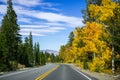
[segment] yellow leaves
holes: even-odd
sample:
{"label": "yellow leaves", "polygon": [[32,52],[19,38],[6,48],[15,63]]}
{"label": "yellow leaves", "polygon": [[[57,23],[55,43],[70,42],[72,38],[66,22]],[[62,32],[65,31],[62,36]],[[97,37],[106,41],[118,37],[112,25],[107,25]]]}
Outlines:
{"label": "yellow leaves", "polygon": [[48,61],[49,62],[51,62],[51,58],[49,56]]}
{"label": "yellow leaves", "polygon": [[97,50],[95,46],[95,45],[96,44],[91,41],[86,41],[86,43],[85,50],[88,51],[93,52],[97,52]]}
{"label": "yellow leaves", "polygon": [[100,41],[98,39],[102,32],[102,25],[94,22],[89,23],[91,22],[87,22],[86,25],[83,30],[83,33],[87,35],[83,37],[84,42],[86,43],[85,50],[88,51],[93,52],[97,52],[98,51],[96,47],[96,44]]}
{"label": "yellow leaves", "polygon": [[[100,24],[95,22],[87,22],[85,27],[81,29],[82,28],[77,28],[74,32],[75,36],[76,35],[73,42],[72,46],[71,53],[77,55],[77,56],[81,56],[85,55],[86,51],[87,52],[99,53],[99,54],[103,52],[104,50],[101,48],[107,48],[105,42],[99,40],[99,37],[102,36],[100,35],[104,33],[103,29],[103,25]],[[83,42],[80,43],[81,39]],[[77,45],[80,44],[79,46]]]}
{"label": "yellow leaves", "polygon": [[120,57],[119,53],[118,55],[117,53],[116,58],[119,59]]}
{"label": "yellow leaves", "polygon": [[[88,62],[89,68],[93,71],[103,71],[105,66],[105,62],[109,62],[111,59],[111,54],[112,56],[111,50],[108,46],[106,42],[101,40],[100,39],[101,35],[103,36],[107,36],[107,37],[109,36],[108,33],[107,34],[104,30],[104,26],[101,24],[94,22],[87,22],[85,26],[85,28],[84,26],[81,31],[81,28],[77,28],[74,32],[75,36],[76,35],[73,42],[71,52],[72,53],[78,58],[75,59],[79,59],[83,60],[81,63],[81,67],[83,67],[83,64],[82,64],[84,60],[84,59],[88,59],[88,55],[92,55],[92,62]],[[82,39],[83,43],[85,43],[85,45],[81,47],[82,46],[77,46]],[[94,55],[95,52],[95,57]]]}
{"label": "yellow leaves", "polygon": [[102,0],[102,5],[108,5],[111,1],[112,0]]}
{"label": "yellow leaves", "polygon": [[110,61],[112,55],[112,51],[107,47],[102,54],[103,59],[106,61]]}
{"label": "yellow leaves", "polygon": [[93,18],[97,16],[98,16],[99,10],[100,12],[100,7],[96,5],[92,4],[88,6],[90,7],[88,8],[90,15],[91,18]]}
{"label": "yellow leaves", "polygon": [[91,18],[95,18],[97,22],[98,21],[102,21],[109,20],[107,19],[114,16],[114,12],[113,11],[117,5],[117,3],[113,2],[110,0],[102,0],[102,5],[100,6],[92,4],[91,5],[90,4],[88,8],[90,15]]}
{"label": "yellow leaves", "polygon": [[85,54],[84,55],[85,51],[84,47],[82,48],[78,48],[78,50],[77,55],[80,56],[84,56]]}
{"label": "yellow leaves", "polygon": [[102,72],[104,69],[105,61],[101,58],[96,57],[93,61],[93,63],[89,62],[88,65],[91,71]]}
{"label": "yellow leaves", "polygon": [[[102,31],[102,25],[95,22],[90,22],[92,23],[88,22],[87,21],[85,28],[84,26],[84,30],[83,33],[86,34],[87,38],[91,39],[90,38],[92,39],[95,38],[98,38]],[[88,36],[89,36],[89,37],[88,38]]]}

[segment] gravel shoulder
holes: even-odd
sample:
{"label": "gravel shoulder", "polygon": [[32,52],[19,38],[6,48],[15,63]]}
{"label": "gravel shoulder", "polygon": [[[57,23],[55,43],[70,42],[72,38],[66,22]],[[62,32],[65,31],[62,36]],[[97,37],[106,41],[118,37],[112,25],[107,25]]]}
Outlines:
{"label": "gravel shoulder", "polygon": [[88,70],[82,69],[76,66],[75,65],[76,68],[86,74],[90,75],[90,76],[95,78],[99,80],[120,80],[120,74],[115,76],[109,74],[103,73],[93,72]]}

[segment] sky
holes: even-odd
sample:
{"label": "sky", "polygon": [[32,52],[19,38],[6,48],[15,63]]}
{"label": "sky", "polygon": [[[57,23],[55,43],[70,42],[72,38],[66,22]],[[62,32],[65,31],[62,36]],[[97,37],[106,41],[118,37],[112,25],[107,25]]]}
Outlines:
{"label": "sky", "polygon": [[[85,9],[85,0],[12,0],[13,4],[13,7],[18,17],[18,22],[20,29],[20,33],[22,36],[23,43],[25,37],[28,37],[29,33],[32,32],[33,38],[33,43],[38,42],[39,42],[40,46],[40,49],[43,50],[47,49],[59,51],[61,45],[67,44],[69,33],[75,29],[75,27],[81,26],[80,27],[84,25],[82,22],[83,18],[82,19],[83,14],[80,12]],[[7,5],[7,0],[0,0],[0,25],[1,25],[3,17],[6,13]]]}

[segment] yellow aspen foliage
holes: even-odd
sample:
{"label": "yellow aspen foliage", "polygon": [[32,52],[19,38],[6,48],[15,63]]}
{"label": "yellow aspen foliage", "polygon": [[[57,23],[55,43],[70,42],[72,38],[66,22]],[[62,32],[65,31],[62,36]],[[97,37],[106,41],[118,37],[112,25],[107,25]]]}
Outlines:
{"label": "yellow aspen foliage", "polygon": [[109,4],[111,1],[112,0],[102,0],[102,4],[105,5]]}
{"label": "yellow aspen foliage", "polygon": [[116,58],[118,58],[119,60],[120,57],[119,53],[118,55],[117,53]]}
{"label": "yellow aspen foliage", "polygon": [[97,52],[96,46],[95,43],[94,43],[91,41],[86,41],[85,51],[93,52]]}
{"label": "yellow aspen foliage", "polygon": [[51,58],[49,56],[48,61],[49,62],[51,62]]}
{"label": "yellow aspen foliage", "polygon": [[[84,53],[84,48],[82,48],[83,45],[82,45],[82,43],[80,43],[80,40],[82,40],[82,36],[84,35],[82,34],[82,29],[79,27],[76,28],[76,30],[74,30],[75,38],[72,45],[72,49],[71,49],[72,54],[74,54],[76,56],[80,57],[80,56],[82,56],[82,53]],[[80,45],[79,45],[80,44]]]}
{"label": "yellow aspen foliage", "polygon": [[102,57],[104,60],[105,61],[110,61],[112,54],[112,52],[110,48],[108,47],[106,48],[105,49],[103,53],[102,51]]}
{"label": "yellow aspen foliage", "polygon": [[[86,65],[88,65],[89,69],[93,71],[100,71],[100,72],[104,70],[107,63],[109,63],[111,59],[111,54],[112,56],[111,50],[108,46],[106,42],[100,39],[102,35],[103,39],[105,36],[106,38],[110,36],[109,35],[108,33],[104,31],[104,26],[101,24],[94,22],[87,22],[85,26],[81,28],[79,27],[76,28],[73,32],[75,36],[74,35],[74,39],[71,46],[68,46],[67,43],[64,47],[60,48],[63,49],[59,51],[61,51],[61,56],[64,60],[64,62],[76,62],[81,68],[85,68]],[[92,56],[91,57],[91,58],[88,57]],[[87,61],[87,62],[84,61],[88,60]]]}
{"label": "yellow aspen foliage", "polygon": [[116,2],[112,2],[112,0],[102,0],[102,5],[101,6],[95,5],[93,4],[89,5],[88,9],[90,13],[90,17],[93,18],[97,19],[95,20],[98,21],[104,21],[108,19],[109,18],[114,16],[114,12],[113,11],[117,5],[117,3]]}
{"label": "yellow aspen foliage", "polygon": [[102,72],[104,69],[105,61],[101,58],[96,57],[96,59],[95,57],[92,63],[90,62],[88,62],[88,65],[91,71]]}
{"label": "yellow aspen foliage", "polygon": [[77,56],[85,57],[83,56],[85,56],[84,52],[85,54],[85,48],[84,47],[82,48],[78,48],[77,52]]}
{"label": "yellow aspen foliage", "polygon": [[88,22],[87,21],[85,28],[84,26],[83,33],[85,34],[84,39],[85,44],[86,42],[85,50],[87,51],[94,52],[92,53],[96,52],[97,54],[97,48],[96,47],[97,45],[95,44],[99,43],[100,39],[99,41],[98,39],[102,32],[102,25],[95,22],[90,22],[92,23]]}
{"label": "yellow aspen foliage", "polygon": [[[109,37],[109,34],[105,32],[104,31],[104,26],[101,24],[94,22],[87,22],[85,26],[84,26],[81,31],[81,28],[77,28],[74,32],[75,36],[76,35],[73,42],[71,51],[77,58],[81,60],[80,64],[81,63],[79,66],[84,67],[84,59],[87,59],[88,58],[87,54],[89,55],[90,53],[90,56],[92,52],[93,54],[92,53],[93,57],[95,53],[96,57],[92,58],[92,62],[88,62],[88,64],[89,68],[93,71],[103,71],[105,66],[106,61],[107,62],[110,62],[112,53],[111,54],[111,49],[110,49],[105,41],[100,40],[101,34],[103,37],[107,36],[105,37]],[[86,45],[81,46],[79,45],[78,47],[78,43],[79,44],[82,39],[82,43],[81,44],[85,43],[84,44]]]}
{"label": "yellow aspen foliage", "polygon": [[95,22],[87,22],[85,28],[84,26],[83,33],[87,36],[83,38],[89,39],[92,39],[97,38],[97,40],[100,35],[102,31],[102,25]]}

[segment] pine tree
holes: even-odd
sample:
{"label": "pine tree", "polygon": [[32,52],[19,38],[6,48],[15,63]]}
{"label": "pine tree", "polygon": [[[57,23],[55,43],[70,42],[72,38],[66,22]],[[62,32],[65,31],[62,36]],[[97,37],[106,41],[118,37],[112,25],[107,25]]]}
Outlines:
{"label": "pine tree", "polygon": [[46,57],[43,51],[41,52],[40,53],[40,65],[45,65],[46,63]]}
{"label": "pine tree", "polygon": [[74,39],[74,33],[72,31],[69,36],[69,38],[68,45],[71,46],[72,46],[72,43]]}
{"label": "pine tree", "polygon": [[31,65],[32,67],[34,63],[34,59],[33,50],[33,44],[32,33],[30,31],[29,40],[29,62]]}
{"label": "pine tree", "polygon": [[35,42],[34,49],[35,61],[35,65],[39,65],[40,63],[40,54],[39,56],[40,51],[39,47],[39,43],[36,44]]}
{"label": "pine tree", "polygon": [[2,43],[3,47],[3,53],[5,58],[5,62],[6,64],[9,68],[10,69],[12,70],[17,67],[15,64],[17,60],[17,55],[19,54],[18,51],[18,46],[21,39],[20,39],[21,37],[19,33],[20,28],[19,27],[17,23],[17,16],[12,6],[12,0],[8,0],[7,3],[8,7],[7,5],[7,12],[2,21],[1,30],[1,32],[2,38],[0,39],[4,40],[3,45]]}

